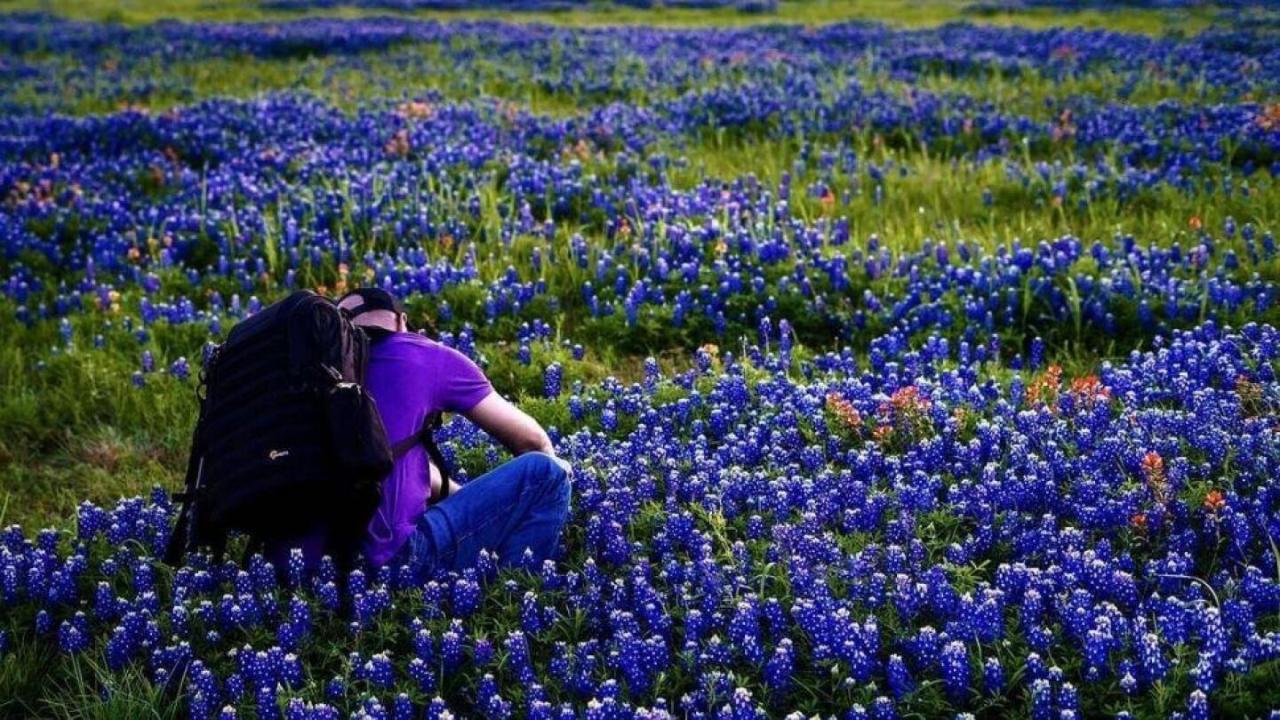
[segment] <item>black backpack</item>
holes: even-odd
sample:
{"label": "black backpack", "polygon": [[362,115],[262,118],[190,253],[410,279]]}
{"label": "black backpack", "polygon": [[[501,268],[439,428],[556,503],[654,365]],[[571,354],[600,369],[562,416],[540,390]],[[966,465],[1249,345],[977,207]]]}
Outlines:
{"label": "black backpack", "polygon": [[[298,291],[235,325],[224,343],[214,348],[201,373],[200,410],[192,441],[180,514],[166,551],[166,561],[177,566],[186,553],[206,548],[222,558],[230,531],[248,535],[250,551],[274,540],[287,540],[323,529],[327,553],[345,565],[358,550],[380,498],[381,484],[398,457],[421,443],[443,475],[447,469],[431,435],[440,418],[434,414],[418,433],[395,444],[389,442],[373,398],[362,388],[371,340],[332,301],[309,291]],[[445,474],[443,492],[447,495],[449,482]]]}

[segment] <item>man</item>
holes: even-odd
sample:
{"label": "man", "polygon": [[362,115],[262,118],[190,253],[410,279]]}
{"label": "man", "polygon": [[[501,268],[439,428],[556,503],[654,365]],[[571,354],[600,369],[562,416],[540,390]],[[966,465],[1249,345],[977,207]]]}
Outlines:
{"label": "man", "polygon": [[431,415],[438,412],[461,413],[505,446],[516,458],[460,487],[451,481],[449,494],[441,501],[441,475],[420,444],[400,458],[383,484],[381,502],[369,525],[364,549],[367,559],[376,566],[403,561],[422,579],[439,570],[460,570],[474,564],[482,548],[495,552],[500,566],[521,563],[527,550],[537,565],[554,554],[570,506],[569,464],[557,457],[548,436],[538,422],[497,394],[479,367],[460,352],[407,330],[407,318],[397,299],[380,288],[364,288],[348,293],[338,305],[371,339],[365,387],[375,401],[391,442],[417,434]]}

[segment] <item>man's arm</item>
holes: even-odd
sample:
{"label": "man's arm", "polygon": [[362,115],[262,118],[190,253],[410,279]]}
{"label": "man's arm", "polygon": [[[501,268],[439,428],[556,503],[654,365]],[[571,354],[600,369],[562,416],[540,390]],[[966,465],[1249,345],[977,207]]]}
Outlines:
{"label": "man's arm", "polygon": [[[556,457],[551,441],[545,431],[536,420],[502,397],[495,391],[491,391],[470,410],[462,413],[467,418],[497,440],[515,456],[530,452],[542,452],[556,459],[566,471],[570,471],[568,464]],[[431,472],[431,494],[434,499],[440,495],[441,477],[435,472]],[[460,486],[450,478],[450,496],[460,490]]]}
{"label": "man's arm", "polygon": [[568,474],[572,475],[572,465],[558,456],[546,432],[536,420],[502,397],[496,391],[490,393],[469,411],[462,414],[505,446],[514,456],[529,452],[541,452],[555,460]]}
{"label": "man's arm", "polygon": [[555,451],[547,434],[537,421],[495,392],[491,392],[471,409],[463,414],[471,421],[500,442],[514,455],[537,451],[555,456]]}

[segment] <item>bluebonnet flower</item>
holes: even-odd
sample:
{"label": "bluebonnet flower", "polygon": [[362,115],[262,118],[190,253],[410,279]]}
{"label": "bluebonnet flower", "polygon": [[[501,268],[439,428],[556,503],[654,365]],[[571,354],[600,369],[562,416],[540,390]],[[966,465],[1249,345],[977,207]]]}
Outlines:
{"label": "bluebonnet flower", "polygon": [[90,639],[87,616],[82,612],[78,612],[69,620],[63,620],[59,627],[58,636],[59,647],[62,651],[71,654],[83,652],[88,646]]}
{"label": "bluebonnet flower", "polygon": [[359,675],[366,680],[374,687],[382,689],[388,689],[392,687],[394,682],[394,669],[390,657],[386,652],[373,654],[362,666]]}
{"label": "bluebonnet flower", "polygon": [[544,372],[544,396],[550,398],[557,398],[561,393],[561,389],[563,373],[561,366],[557,363],[553,363],[548,365]]}
{"label": "bluebonnet flower", "polygon": [[764,676],[766,686],[774,693],[780,696],[784,696],[791,686],[795,663],[792,642],[787,638],[783,638],[779,642],[765,667]]}
{"label": "bluebonnet flower", "polygon": [[513,711],[512,703],[502,698],[493,675],[485,674],[480,680],[477,691],[477,703],[483,716],[488,720],[504,720],[512,715]]}
{"label": "bluebonnet flower", "polygon": [[454,716],[448,710],[447,705],[444,700],[438,697],[434,697],[430,702],[425,713],[426,720],[443,720]]}
{"label": "bluebonnet flower", "polygon": [[661,373],[660,368],[656,359],[652,357],[647,357],[644,362],[644,374],[646,387],[651,391],[655,388],[661,377]]}
{"label": "bluebonnet flower", "polygon": [[873,701],[870,715],[873,720],[897,720],[900,716],[896,706],[892,700],[885,696],[878,696]]}
{"label": "bluebonnet flower", "polygon": [[35,630],[38,635],[47,635],[51,633],[53,629],[53,621],[52,616],[46,609],[41,609],[36,613],[35,626]]}
{"label": "bluebonnet flower", "polygon": [[452,607],[455,614],[460,617],[468,617],[478,609],[481,599],[481,589],[474,572],[470,570],[453,583]]}
{"label": "bluebonnet flower", "polygon": [[1052,689],[1048,679],[1037,679],[1031,685],[1031,717],[1037,720],[1047,720],[1052,717],[1054,708],[1053,704]]}
{"label": "bluebonnet flower", "polygon": [[959,641],[951,641],[944,647],[941,657],[941,669],[944,686],[951,703],[962,703],[969,691],[970,673],[967,651],[964,644]]}
{"label": "bluebonnet flower", "polygon": [[337,702],[343,699],[346,693],[346,681],[341,677],[335,676],[325,683],[325,695],[330,701]]}
{"label": "bluebonnet flower", "polygon": [[182,381],[186,381],[190,375],[190,367],[185,357],[180,357],[170,365],[169,371],[172,376]]}
{"label": "bluebonnet flower", "polygon": [[897,654],[891,654],[887,664],[887,678],[890,689],[893,693],[895,698],[900,699],[912,692],[915,687],[911,677],[910,672],[901,656]]}
{"label": "bluebonnet flower", "polygon": [[983,686],[986,693],[990,695],[999,695],[1004,691],[1005,685],[1005,678],[1002,666],[997,658],[993,657],[988,657],[984,663],[983,672]]}
{"label": "bluebonnet flower", "polygon": [[458,668],[463,661],[464,641],[465,636],[460,623],[454,623],[442,634],[441,651],[445,672],[452,672]]}

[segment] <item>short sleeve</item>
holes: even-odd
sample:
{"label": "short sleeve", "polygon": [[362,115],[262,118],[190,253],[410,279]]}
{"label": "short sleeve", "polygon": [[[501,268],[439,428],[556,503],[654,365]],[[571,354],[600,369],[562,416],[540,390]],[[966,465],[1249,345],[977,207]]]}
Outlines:
{"label": "short sleeve", "polygon": [[493,391],[492,385],[481,369],[469,358],[455,349],[440,345],[438,347],[439,357],[437,366],[439,375],[435,382],[437,403],[441,409],[448,412],[463,413],[469,411]]}

